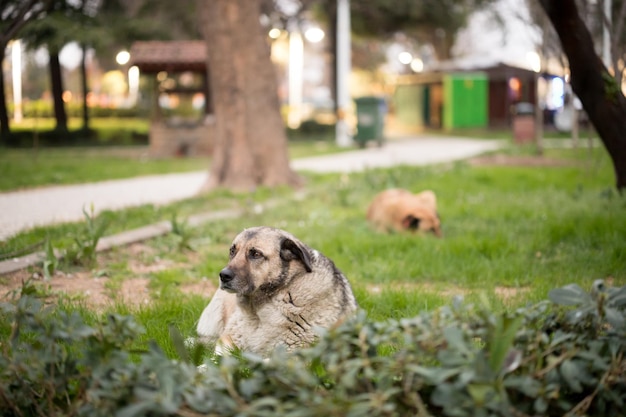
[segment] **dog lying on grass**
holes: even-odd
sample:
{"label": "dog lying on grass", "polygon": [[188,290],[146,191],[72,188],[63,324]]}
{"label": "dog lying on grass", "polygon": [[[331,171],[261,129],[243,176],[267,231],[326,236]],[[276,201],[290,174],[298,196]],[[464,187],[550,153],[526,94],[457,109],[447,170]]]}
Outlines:
{"label": "dog lying on grass", "polygon": [[215,343],[218,353],[233,347],[264,355],[281,345],[289,350],[309,345],[317,338],[317,328],[328,328],[353,315],[358,307],[348,280],[332,261],[316,250],[309,247],[287,232],[279,229],[261,226],[243,230],[233,241],[230,250],[230,259],[227,265],[220,273],[220,287],[202,313],[197,328],[198,335],[206,342]]}
{"label": "dog lying on grass", "polygon": [[429,189],[416,194],[404,189],[388,189],[377,194],[372,201],[368,208],[366,218],[375,229],[382,232],[433,232],[438,238],[442,236],[440,220],[437,211],[437,206],[435,193]]}

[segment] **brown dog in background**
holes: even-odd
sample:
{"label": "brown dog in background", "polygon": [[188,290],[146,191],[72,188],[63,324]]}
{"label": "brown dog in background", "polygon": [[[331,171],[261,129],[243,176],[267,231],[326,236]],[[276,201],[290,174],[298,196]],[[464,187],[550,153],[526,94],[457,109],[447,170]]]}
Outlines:
{"label": "brown dog in background", "polygon": [[433,232],[438,238],[442,236],[440,220],[437,211],[437,206],[435,193],[429,189],[416,194],[404,189],[388,189],[376,195],[367,210],[367,219],[376,230],[383,232],[402,232],[406,231],[413,232]]}

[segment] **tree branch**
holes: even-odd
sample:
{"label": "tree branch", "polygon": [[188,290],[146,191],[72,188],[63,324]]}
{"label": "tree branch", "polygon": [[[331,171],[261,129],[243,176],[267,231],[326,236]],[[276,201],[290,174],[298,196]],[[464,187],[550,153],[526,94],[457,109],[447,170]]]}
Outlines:
{"label": "tree branch", "polygon": [[39,0],[30,0],[21,6],[10,18],[11,21],[7,29],[3,31],[0,40],[0,44],[6,45],[10,40],[15,38],[17,34],[29,21],[37,19],[41,14],[46,12],[52,3],[52,0],[45,0],[42,2]]}

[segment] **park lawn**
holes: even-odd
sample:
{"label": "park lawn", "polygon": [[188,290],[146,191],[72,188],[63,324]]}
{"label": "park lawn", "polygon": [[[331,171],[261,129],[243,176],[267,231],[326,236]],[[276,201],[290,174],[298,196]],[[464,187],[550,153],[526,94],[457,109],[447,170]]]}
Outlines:
{"label": "park lawn", "polygon": [[[135,177],[138,176],[208,170],[210,166],[210,157],[190,157],[150,158],[148,146],[126,146],[104,147],[78,147],[26,149],[0,148],[0,192],[44,186],[74,184]],[[291,158],[321,155],[349,150],[351,148],[340,148],[329,140],[302,140],[300,141],[290,141],[288,151]]]}
{"label": "park lawn", "polygon": [[[588,290],[595,279],[602,279],[614,286],[626,286],[626,199],[614,192],[612,167],[604,148],[565,150],[546,150],[547,165],[484,164],[476,165],[464,162],[426,167],[398,167],[351,174],[304,174],[308,185],[301,191],[262,189],[245,196],[221,191],[159,209],[150,206],[106,214],[111,233],[177,214],[182,221],[192,213],[222,207],[249,207],[244,217],[205,223],[193,228],[183,228],[183,233],[165,235],[129,248],[118,248],[99,256],[96,263],[87,267],[60,265],[60,269],[80,279],[99,280],[116,302],[94,309],[90,304],[90,295],[60,296],[62,308],[77,309],[95,321],[108,312],[132,314],[147,330],[139,345],[153,338],[171,357],[176,355],[171,343],[167,324],[172,323],[186,336],[193,336],[196,322],[217,282],[218,271],[226,264],[229,242],[242,228],[264,224],[286,229],[331,258],[351,281],[360,305],[372,320],[408,317],[449,304],[456,298],[485,305],[494,310],[508,310],[545,299],[550,289],[574,283]],[[444,237],[377,234],[369,228],[364,218],[367,205],[375,193],[388,187],[401,187],[416,191],[431,189],[437,193]],[[14,238],[12,245],[48,237],[58,249],[69,245],[84,225],[70,224],[31,231]],[[127,283],[138,280],[144,284],[137,296],[148,296],[149,302],[134,303],[115,297]],[[183,236],[193,251],[180,245]],[[43,285],[42,295],[52,295]],[[41,271],[34,267],[28,274]]]}
{"label": "park lawn", "polygon": [[36,150],[32,149],[0,149],[0,191],[6,191],[52,185],[64,185],[127,178],[144,175],[160,174],[208,169],[209,163],[208,158],[174,158],[162,159],[148,158],[148,147],[104,147],[100,148],[48,148]]}
{"label": "park lawn", "polygon": [[[210,165],[210,157],[160,158],[149,158],[148,147],[138,146],[122,147],[74,148],[47,148],[38,150],[30,149],[0,149],[0,192],[53,185],[72,184],[129,178],[138,176],[208,170]],[[344,150],[331,143],[325,142],[300,142],[289,143],[289,152],[292,158],[327,154]]]}
{"label": "park lawn", "polygon": [[[134,131],[138,133],[142,133],[147,134],[149,130],[149,120],[142,118],[120,117],[91,117],[89,121],[89,129],[101,131],[110,129],[124,131]],[[56,123],[54,118],[50,117],[31,118],[23,118],[19,123],[11,122],[11,129],[16,132],[23,131],[38,132],[54,129]],[[78,130],[83,128],[83,121],[81,117],[70,117],[68,120],[68,130]]]}

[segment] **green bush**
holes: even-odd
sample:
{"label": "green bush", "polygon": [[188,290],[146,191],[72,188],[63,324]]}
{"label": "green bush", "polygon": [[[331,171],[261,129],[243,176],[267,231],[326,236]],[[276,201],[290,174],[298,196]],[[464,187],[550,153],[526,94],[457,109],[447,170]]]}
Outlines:
{"label": "green bush", "polygon": [[[37,299],[25,294],[15,302],[0,305],[3,323],[10,323],[10,334],[2,340],[0,363],[0,414],[7,416],[58,416],[62,415],[115,416],[306,416],[549,416],[576,415],[599,416],[623,415],[626,392],[626,287],[608,288],[599,280],[589,294],[574,284],[549,292],[550,300],[508,313],[492,313],[488,307],[468,305],[457,299],[451,306],[410,318],[380,322],[369,322],[364,313],[323,335],[315,346],[292,353],[277,351],[267,360],[244,352],[230,356],[210,358],[198,369],[182,350],[183,360],[172,361],[154,344],[139,352],[132,342],[142,331],[132,318],[112,315],[98,326],[87,326],[80,316],[46,307]],[[179,347],[183,339],[174,331]]]}
{"label": "green bush", "polygon": [[[89,116],[93,118],[97,117],[106,118],[111,117],[134,118],[145,118],[149,117],[149,108],[144,108],[137,106],[129,108],[119,108],[95,106],[89,108]],[[27,118],[53,118],[55,113],[52,100],[30,100],[23,103],[23,116]],[[82,102],[74,101],[65,105],[66,113],[68,117],[82,117],[83,113],[83,106]],[[9,103],[8,107],[9,113],[13,114],[13,104]]]}
{"label": "green bush", "polygon": [[127,146],[138,145],[147,145],[149,141],[147,134],[119,129],[114,131],[96,130],[92,129],[88,131],[84,131],[80,129],[65,132],[54,130],[39,131],[36,134],[29,130],[23,130],[12,132],[6,139],[6,145],[13,148],[52,147],[77,146]]}

